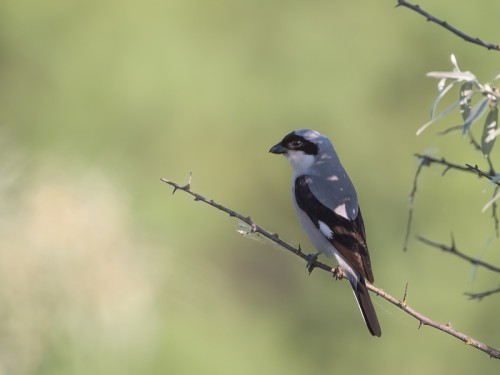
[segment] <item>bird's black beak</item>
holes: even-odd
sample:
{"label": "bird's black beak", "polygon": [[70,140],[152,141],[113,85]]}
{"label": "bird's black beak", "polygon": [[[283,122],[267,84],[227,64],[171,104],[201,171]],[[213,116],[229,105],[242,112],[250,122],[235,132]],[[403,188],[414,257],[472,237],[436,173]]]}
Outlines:
{"label": "bird's black beak", "polygon": [[277,154],[284,154],[289,151],[288,150],[288,149],[284,147],[279,143],[275,145],[269,150],[270,153]]}

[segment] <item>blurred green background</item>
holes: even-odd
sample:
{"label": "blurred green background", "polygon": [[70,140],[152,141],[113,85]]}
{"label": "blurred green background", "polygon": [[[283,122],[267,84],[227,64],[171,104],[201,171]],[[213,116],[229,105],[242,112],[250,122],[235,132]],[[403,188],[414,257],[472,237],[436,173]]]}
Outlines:
{"label": "blurred green background", "polygon": [[[408,303],[417,310],[493,346],[500,347],[500,297],[490,297],[479,303],[468,300],[462,293],[496,288],[499,277],[416,242],[414,234],[447,244],[453,231],[459,250],[499,265],[499,251],[490,214],[479,212],[493,192],[483,180],[451,172],[442,178],[440,168],[425,169],[421,176],[409,252],[402,252],[411,182],[417,165],[414,152],[430,151],[459,163],[486,165],[458,133],[441,138],[436,133],[461,121],[456,111],[417,138],[414,132],[427,121],[437,82],[424,77],[429,70],[450,70],[449,55],[455,52],[460,66],[486,81],[500,72],[499,54],[468,44],[409,10],[394,7],[396,1],[245,1],[241,0],[49,1],[3,0],[0,7],[0,374],[256,374],[354,373],[389,374],[498,373],[499,362],[443,334],[423,326],[380,298],[373,297],[383,331],[381,340],[370,337],[347,284],[316,270],[310,277],[301,261],[266,241],[247,239],[236,233],[239,222],[200,203],[160,182],[160,176],[185,184],[191,171],[193,189],[246,215],[293,244],[311,248],[296,219],[290,197],[291,170],[286,160],[267,154],[270,147],[293,129],[308,127],[322,132],[332,139],[358,191],[365,220],[377,286],[401,299],[408,281]],[[497,0],[477,3],[420,1],[421,6],[475,36],[499,43]]]}

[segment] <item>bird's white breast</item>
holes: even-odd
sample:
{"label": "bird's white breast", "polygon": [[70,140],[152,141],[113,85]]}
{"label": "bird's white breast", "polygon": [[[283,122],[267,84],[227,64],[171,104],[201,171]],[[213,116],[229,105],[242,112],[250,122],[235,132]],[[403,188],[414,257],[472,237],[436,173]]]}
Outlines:
{"label": "bird's white breast", "polygon": [[326,223],[319,221],[319,229],[314,224],[309,217],[298,205],[295,198],[295,190],[293,187],[292,192],[293,204],[300,222],[309,239],[316,250],[324,254],[328,257],[335,257],[340,266],[348,276],[352,283],[356,284],[358,279],[357,272],[352,267],[335,248],[329,240],[335,235]]}

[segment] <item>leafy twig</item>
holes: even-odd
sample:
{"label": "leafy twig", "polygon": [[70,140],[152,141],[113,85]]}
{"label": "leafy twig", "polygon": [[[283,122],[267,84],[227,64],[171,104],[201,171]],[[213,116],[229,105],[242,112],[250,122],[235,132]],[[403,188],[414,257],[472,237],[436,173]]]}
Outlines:
{"label": "leafy twig", "polygon": [[[448,324],[442,324],[432,320],[408,306],[407,301],[407,286],[405,290],[403,301],[401,301],[373,285],[367,283],[367,288],[371,291],[399,308],[419,321],[419,328],[422,326],[429,326],[446,333],[481,351],[485,352],[491,357],[500,359],[500,350],[496,349],[478,341],[469,336],[454,329]],[[245,216],[220,204],[208,199],[201,195],[192,191],[190,184],[183,186],[163,178],[160,180],[173,187],[175,192],[181,190],[194,197],[195,201],[201,201],[226,213],[233,217],[235,217],[249,225],[252,232],[259,233],[289,251],[307,261],[311,261],[309,257],[301,251],[300,246],[298,249],[280,239],[278,235],[270,232],[261,227],[252,221],[250,217]],[[316,267],[331,273],[335,273],[335,268],[315,260],[314,263]]]}
{"label": "leafy twig", "polygon": [[489,50],[493,50],[500,51],[500,46],[497,44],[490,43],[477,38],[472,37],[446,22],[436,17],[424,10],[418,5],[409,3],[409,2],[402,0],[398,0],[396,7],[402,6],[410,9],[420,14],[425,17],[427,21],[435,23],[439,25],[448,30],[454,34],[468,42],[487,48]]}
{"label": "leafy twig", "polygon": [[[482,150],[481,145],[477,142],[472,133],[473,132],[468,132],[469,140],[470,138],[470,143],[472,144],[475,151],[482,152]],[[490,154],[486,154],[488,155],[485,155],[486,160],[490,169],[488,173],[489,175],[494,176],[496,173],[493,164],[491,160]]]}

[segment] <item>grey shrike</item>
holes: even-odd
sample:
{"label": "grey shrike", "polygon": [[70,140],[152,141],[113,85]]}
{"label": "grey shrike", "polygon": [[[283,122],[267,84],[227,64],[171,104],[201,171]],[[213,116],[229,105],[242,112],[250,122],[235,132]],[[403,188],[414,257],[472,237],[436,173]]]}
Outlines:
{"label": "grey shrike", "polygon": [[287,135],[277,144],[270,149],[271,153],[285,155],[294,169],[292,191],[293,203],[302,226],[315,248],[329,257],[334,256],[349,280],[363,317],[371,335],[381,336],[381,329],[366,286],[366,279],[372,284],[374,280],[366,240],[365,229],[355,189],[340,161],[330,140],[318,132],[302,128]]}

